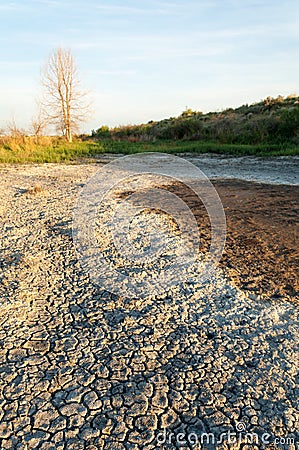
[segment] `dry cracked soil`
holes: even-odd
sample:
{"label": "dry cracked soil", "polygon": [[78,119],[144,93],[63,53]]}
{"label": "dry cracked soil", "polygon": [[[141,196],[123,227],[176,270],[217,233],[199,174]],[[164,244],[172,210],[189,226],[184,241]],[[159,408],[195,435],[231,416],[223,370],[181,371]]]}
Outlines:
{"label": "dry cracked soil", "polygon": [[[220,181],[216,185],[224,204],[228,220],[228,245],[220,267],[211,279],[201,284],[185,282],[156,297],[133,299],[117,296],[93,284],[80,265],[72,241],[72,213],[77,197],[86,181],[98,168],[96,164],[68,165],[1,166],[0,219],[1,236],[0,277],[0,449],[112,449],[238,449],[299,448],[299,388],[298,384],[299,332],[296,266],[296,238],[294,234],[297,188],[281,189],[278,200],[284,207],[283,216],[292,230],[284,253],[278,240],[283,238],[276,225],[286,230],[287,225],[268,217],[265,211],[265,196],[271,199],[269,210],[279,211],[272,188],[247,183]],[[265,217],[273,228],[269,245],[267,240],[269,235],[261,224]],[[257,239],[265,254],[258,252],[256,243],[251,239]],[[280,264],[276,261],[275,248],[279,252]],[[264,232],[253,236],[259,227]],[[259,193],[263,193],[258,207]],[[251,253],[254,264],[249,262]]]}

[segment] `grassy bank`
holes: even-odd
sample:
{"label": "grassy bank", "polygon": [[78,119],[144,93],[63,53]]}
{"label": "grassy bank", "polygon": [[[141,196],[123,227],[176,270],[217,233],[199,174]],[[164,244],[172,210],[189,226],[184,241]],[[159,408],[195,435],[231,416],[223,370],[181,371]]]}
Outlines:
{"label": "grassy bank", "polygon": [[205,114],[199,111],[194,111],[188,108],[177,117],[172,117],[156,121],[152,120],[146,123],[120,126],[112,128],[103,125],[96,130],[92,130],[92,136],[99,139],[108,138],[115,140],[142,142],[163,141],[194,141],[207,143],[214,142],[221,144],[246,145],[255,146],[266,145],[280,145],[285,142],[291,145],[299,145],[299,98],[295,95],[290,95],[285,98],[281,96],[275,98],[269,97],[257,103],[243,105],[234,109],[230,108],[222,111],[212,111]]}
{"label": "grassy bank", "polygon": [[159,141],[146,143],[142,142],[114,141],[110,140],[92,141],[79,141],[69,144],[58,138],[42,138],[38,141],[30,137],[22,137],[22,139],[10,138],[3,138],[0,142],[0,163],[50,163],[71,162],[80,160],[93,159],[105,153],[120,154],[128,155],[129,154],[145,152],[157,152],[177,154],[191,153],[198,154],[208,153],[223,154],[239,156],[249,155],[264,156],[299,155],[299,146],[291,145],[251,145],[229,144],[219,144],[211,142],[193,141]]}
{"label": "grassy bank", "polygon": [[118,142],[108,141],[102,142],[106,152],[111,153],[130,154],[142,152],[157,152],[177,154],[184,153],[204,154],[205,153],[224,154],[236,156],[252,155],[261,156],[290,156],[299,155],[299,146],[291,145],[269,145],[265,144],[261,145],[220,144],[212,142],[196,141],[163,141],[165,140],[152,143],[136,142],[128,142],[124,141]]}
{"label": "grassy bank", "polygon": [[59,138],[39,138],[37,141],[33,138],[29,137],[22,137],[22,139],[18,138],[5,138],[0,141],[0,163],[50,163],[71,162],[83,158],[88,158],[100,153],[104,153],[104,145],[100,143],[88,142],[82,142],[78,141],[70,144]]}

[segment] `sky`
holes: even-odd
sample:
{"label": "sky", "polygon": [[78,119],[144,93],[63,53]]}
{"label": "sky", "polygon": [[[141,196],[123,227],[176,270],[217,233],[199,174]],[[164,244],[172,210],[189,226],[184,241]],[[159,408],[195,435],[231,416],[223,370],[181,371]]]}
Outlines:
{"label": "sky", "polygon": [[19,127],[27,128],[37,109],[36,99],[41,95],[41,69],[46,62],[51,51],[59,47],[71,49],[76,59],[82,86],[89,91],[92,102],[92,114],[82,126],[82,131],[88,132],[103,125],[114,126],[146,122],[180,115],[186,107],[205,112],[216,111],[258,101],[266,97],[299,93],[299,0],[145,0],[141,1],[99,0],[0,0],[0,129],[5,127],[13,118]]}

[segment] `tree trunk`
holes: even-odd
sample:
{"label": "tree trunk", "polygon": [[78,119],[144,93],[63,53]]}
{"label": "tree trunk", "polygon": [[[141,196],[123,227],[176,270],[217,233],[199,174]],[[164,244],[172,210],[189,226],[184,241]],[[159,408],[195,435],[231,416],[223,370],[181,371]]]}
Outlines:
{"label": "tree trunk", "polygon": [[68,129],[67,134],[67,139],[70,144],[72,141],[72,133],[71,129]]}

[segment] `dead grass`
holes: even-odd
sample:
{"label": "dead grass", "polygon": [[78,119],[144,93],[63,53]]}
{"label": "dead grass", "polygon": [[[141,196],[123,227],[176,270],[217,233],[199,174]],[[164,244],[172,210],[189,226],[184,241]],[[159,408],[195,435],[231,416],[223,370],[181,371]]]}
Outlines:
{"label": "dead grass", "polygon": [[30,194],[35,194],[40,193],[44,190],[43,189],[40,185],[36,185],[33,187],[28,189],[27,192]]}

